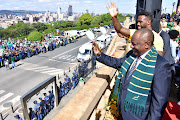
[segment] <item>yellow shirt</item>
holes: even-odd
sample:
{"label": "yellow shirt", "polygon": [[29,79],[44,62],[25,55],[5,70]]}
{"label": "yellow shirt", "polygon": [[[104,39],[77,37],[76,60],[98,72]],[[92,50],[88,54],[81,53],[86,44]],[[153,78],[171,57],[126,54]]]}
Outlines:
{"label": "yellow shirt", "polygon": [[[163,41],[162,37],[157,33],[153,30],[152,33],[153,31],[154,37],[154,43],[153,41],[154,47],[155,47],[157,51],[163,51],[164,42]],[[130,40],[135,31],[138,31],[135,29],[130,29]]]}

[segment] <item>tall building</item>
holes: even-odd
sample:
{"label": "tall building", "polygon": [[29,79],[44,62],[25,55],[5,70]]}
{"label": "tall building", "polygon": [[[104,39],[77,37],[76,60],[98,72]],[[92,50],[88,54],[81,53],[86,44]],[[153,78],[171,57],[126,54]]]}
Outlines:
{"label": "tall building", "polygon": [[46,10],[45,16],[48,17],[50,16],[50,14],[49,10]]}
{"label": "tall building", "polygon": [[58,7],[57,12],[58,15],[62,14],[61,13],[61,9],[62,8]]}
{"label": "tall building", "polygon": [[72,5],[69,5],[68,12],[68,16],[72,16]]}

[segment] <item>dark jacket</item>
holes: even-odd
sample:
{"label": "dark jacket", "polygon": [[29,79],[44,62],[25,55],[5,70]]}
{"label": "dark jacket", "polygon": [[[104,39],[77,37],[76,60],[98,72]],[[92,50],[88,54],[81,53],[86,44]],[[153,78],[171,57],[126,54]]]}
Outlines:
{"label": "dark jacket", "polygon": [[168,61],[170,65],[174,64],[175,62],[172,56],[170,45],[170,38],[168,34],[169,33],[167,33],[162,30],[160,33],[161,38],[162,37],[164,44],[163,53],[163,57]]}
{"label": "dark jacket", "polygon": [[[169,63],[164,58],[159,55],[158,54],[153,79],[151,89],[149,92],[147,100],[145,107],[145,111],[143,115],[144,116],[137,116],[130,113],[129,111],[125,112],[124,107],[124,101],[126,97],[127,91],[127,89],[129,85],[130,79],[126,80],[126,74],[122,79],[122,84],[120,92],[119,101],[120,101],[119,104],[118,104],[121,109],[121,113],[124,120],[142,120],[146,119],[151,120],[161,120],[161,118],[164,112],[165,108],[166,107],[170,91],[171,81],[172,74],[171,73],[171,69]],[[97,58],[98,61],[116,69],[120,70],[121,66],[125,60],[126,59],[132,54],[132,51],[130,51],[125,57],[121,58],[118,59],[118,58],[108,56],[102,53],[101,56],[102,57]]]}

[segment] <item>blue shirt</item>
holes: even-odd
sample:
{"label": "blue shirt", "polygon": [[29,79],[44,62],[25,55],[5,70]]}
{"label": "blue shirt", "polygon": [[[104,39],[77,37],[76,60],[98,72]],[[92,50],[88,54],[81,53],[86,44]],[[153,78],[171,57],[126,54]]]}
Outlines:
{"label": "blue shirt", "polygon": [[39,113],[40,108],[40,104],[38,103],[34,105],[34,111],[38,111]]}

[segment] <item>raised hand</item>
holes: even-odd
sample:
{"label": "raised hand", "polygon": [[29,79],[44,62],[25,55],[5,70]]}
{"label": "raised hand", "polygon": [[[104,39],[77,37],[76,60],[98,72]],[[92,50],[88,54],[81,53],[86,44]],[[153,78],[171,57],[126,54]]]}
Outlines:
{"label": "raised hand", "polygon": [[100,56],[101,54],[101,52],[97,44],[94,40],[92,40],[94,48],[93,47],[94,51],[94,52],[96,56]]}
{"label": "raised hand", "polygon": [[108,6],[105,7],[108,9],[111,16],[112,17],[117,17],[118,13],[118,8],[116,8],[116,6],[115,2],[112,2],[111,0],[111,6],[108,2]]}

